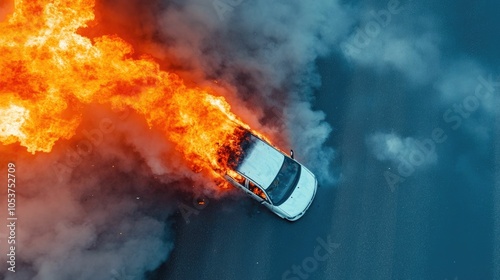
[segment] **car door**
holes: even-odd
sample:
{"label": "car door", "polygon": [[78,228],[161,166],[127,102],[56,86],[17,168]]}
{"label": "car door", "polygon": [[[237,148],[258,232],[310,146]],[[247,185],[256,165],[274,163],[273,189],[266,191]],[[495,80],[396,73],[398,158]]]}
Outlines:
{"label": "car door", "polygon": [[254,199],[258,201],[262,204],[269,208],[272,208],[269,202],[267,195],[263,189],[257,184],[256,184],[250,180],[247,179],[246,186],[247,193],[249,193]]}

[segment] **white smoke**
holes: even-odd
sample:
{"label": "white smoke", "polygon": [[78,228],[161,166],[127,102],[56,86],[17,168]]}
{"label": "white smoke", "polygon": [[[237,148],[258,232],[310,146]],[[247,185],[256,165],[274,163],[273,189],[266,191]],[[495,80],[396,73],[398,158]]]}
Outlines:
{"label": "white smoke", "polygon": [[437,161],[437,155],[434,150],[434,148],[430,149],[433,152],[428,152],[423,141],[410,137],[403,138],[393,133],[382,133],[378,132],[370,136],[367,141],[369,147],[376,158],[382,161],[390,161],[393,165],[397,165],[402,161],[415,157],[420,158],[420,165],[424,165],[435,164]]}
{"label": "white smoke", "polygon": [[[80,132],[72,140],[61,143],[49,154],[26,155],[21,157],[12,152],[2,150],[3,160],[15,161],[17,178],[16,195],[17,202],[16,253],[16,273],[2,272],[4,279],[35,279],[39,280],[88,279],[121,279],[125,276],[140,280],[166,260],[173,246],[168,217],[175,211],[176,201],[173,191],[174,185],[170,173],[176,172],[178,178],[190,176],[178,170],[163,170],[162,174],[153,169],[152,159],[133,151],[140,146],[133,146],[129,142],[138,140],[138,136],[121,131],[120,126],[128,126],[130,132],[141,131],[142,127],[134,125],[134,121],[128,120],[123,123],[115,122],[116,130],[103,135],[102,139],[82,149],[88,139]],[[150,147],[165,145],[153,136],[148,143]],[[99,126],[93,125],[85,127],[88,132],[96,132]],[[7,260],[6,254],[1,254],[0,261],[5,264]],[[2,191],[2,197],[6,197],[5,187]],[[5,214],[2,210],[2,219],[6,220]],[[73,162],[68,161],[72,156]]]}

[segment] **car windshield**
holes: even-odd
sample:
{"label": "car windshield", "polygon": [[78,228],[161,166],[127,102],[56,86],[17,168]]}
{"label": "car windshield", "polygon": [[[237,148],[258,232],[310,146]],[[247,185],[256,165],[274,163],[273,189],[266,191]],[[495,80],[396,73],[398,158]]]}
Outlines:
{"label": "car windshield", "polygon": [[271,184],[266,190],[269,197],[273,204],[277,206],[281,204],[288,198],[295,187],[300,176],[300,165],[296,162],[288,157],[284,157],[284,161],[276,177]]}

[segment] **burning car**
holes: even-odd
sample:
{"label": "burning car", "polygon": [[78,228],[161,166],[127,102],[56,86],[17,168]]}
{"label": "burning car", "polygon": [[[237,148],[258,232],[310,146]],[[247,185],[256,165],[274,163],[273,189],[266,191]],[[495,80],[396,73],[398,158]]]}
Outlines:
{"label": "burning car", "polygon": [[294,221],[302,217],[311,204],[315,196],[317,188],[317,180],[312,172],[293,158],[293,151],[290,156],[286,155],[269,144],[265,141],[251,133],[247,132],[241,144],[242,153],[237,162],[233,163],[233,168],[226,173],[224,178],[236,187],[240,189],[265,206],[277,215],[290,221]]}

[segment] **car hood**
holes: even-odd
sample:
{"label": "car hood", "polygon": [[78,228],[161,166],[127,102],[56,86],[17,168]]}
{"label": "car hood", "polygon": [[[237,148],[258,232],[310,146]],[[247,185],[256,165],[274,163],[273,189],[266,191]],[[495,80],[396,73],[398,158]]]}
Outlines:
{"label": "car hood", "polygon": [[295,189],[287,200],[279,206],[274,206],[287,214],[288,214],[289,218],[294,218],[301,215],[304,211],[305,212],[310,205],[315,195],[317,186],[317,181],[314,175],[306,168],[302,166],[301,174],[299,180]]}

